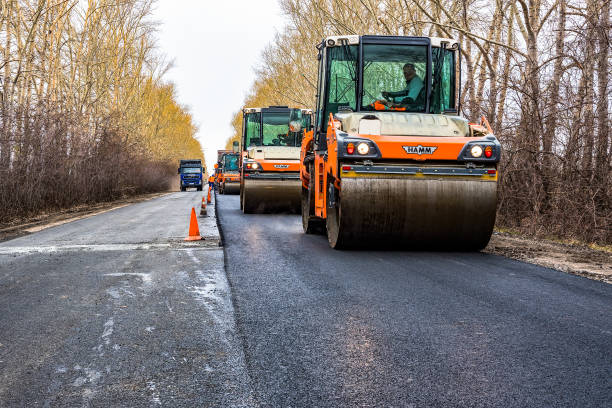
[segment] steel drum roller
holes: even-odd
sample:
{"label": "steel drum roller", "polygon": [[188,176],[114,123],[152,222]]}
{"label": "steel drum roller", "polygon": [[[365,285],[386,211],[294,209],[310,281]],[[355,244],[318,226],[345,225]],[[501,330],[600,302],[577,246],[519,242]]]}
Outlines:
{"label": "steel drum roller", "polygon": [[265,179],[261,180],[249,179],[244,180],[243,200],[244,213],[288,212],[297,213],[301,210],[301,191],[302,185],[300,179],[284,180],[269,180]]}
{"label": "steel drum roller", "polygon": [[240,183],[236,182],[232,183],[225,183],[224,190],[224,194],[239,194],[240,190]]}
{"label": "steel drum roller", "polygon": [[400,246],[407,249],[422,247],[446,249],[481,249],[485,247],[491,236],[495,220],[497,181],[468,179],[449,177],[442,178],[412,177],[375,177],[343,178],[335,207],[328,207],[328,237],[333,247],[388,246],[396,247]]}

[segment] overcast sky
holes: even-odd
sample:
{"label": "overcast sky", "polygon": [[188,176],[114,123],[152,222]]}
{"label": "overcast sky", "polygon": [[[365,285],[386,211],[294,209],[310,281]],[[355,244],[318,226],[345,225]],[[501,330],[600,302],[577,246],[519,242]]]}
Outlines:
{"label": "overcast sky", "polygon": [[244,98],[255,78],[254,69],[259,63],[262,50],[273,40],[275,33],[282,30],[284,22],[277,0],[223,0],[219,1],[201,0],[158,0],[154,17],[160,24],[158,36],[160,49],[175,64],[165,77],[176,84],[179,104],[188,106],[199,129],[197,137],[203,147],[209,172],[216,160],[216,151],[223,148],[228,137],[232,135],[231,121],[233,112],[241,108]]}

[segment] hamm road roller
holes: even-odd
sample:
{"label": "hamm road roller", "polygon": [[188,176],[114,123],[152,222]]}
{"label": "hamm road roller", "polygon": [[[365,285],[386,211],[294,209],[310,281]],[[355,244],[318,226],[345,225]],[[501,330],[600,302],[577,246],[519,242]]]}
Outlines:
{"label": "hamm road roller", "polygon": [[319,76],[314,128],[305,133],[301,146],[302,216],[304,232],[309,233],[326,230],[330,246],[337,249],[351,247],[377,247],[479,250],[486,246],[492,233],[496,212],[498,174],[501,146],[483,117],[478,125],[470,123],[459,114],[460,86],[460,51],[458,42],[451,39],[418,37],[348,35],[328,37],[318,45]]}
{"label": "hamm road roller", "polygon": [[247,108],[243,110],[243,124],[240,189],[240,205],[244,213],[261,213],[275,211],[299,212],[301,202],[300,159],[300,147],[305,129],[310,129],[312,111],[304,109],[290,108],[286,106],[271,106],[266,108]]}

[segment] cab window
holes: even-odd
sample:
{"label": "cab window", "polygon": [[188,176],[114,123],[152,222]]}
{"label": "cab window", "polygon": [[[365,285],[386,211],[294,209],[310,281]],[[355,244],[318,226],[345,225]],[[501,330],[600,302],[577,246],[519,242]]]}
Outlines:
{"label": "cab window", "polygon": [[246,115],[245,122],[245,147],[256,146],[261,146],[261,113],[257,112],[258,113],[250,113]]}

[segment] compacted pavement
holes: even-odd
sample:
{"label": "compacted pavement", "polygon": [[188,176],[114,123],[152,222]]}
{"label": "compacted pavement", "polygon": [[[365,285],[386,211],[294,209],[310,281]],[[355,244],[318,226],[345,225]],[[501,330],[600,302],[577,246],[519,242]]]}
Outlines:
{"label": "compacted pavement", "polygon": [[206,240],[189,243],[184,242],[192,206],[199,212],[202,193],[187,192],[171,194],[51,228],[0,244],[0,407],[81,407],[146,407],[151,406],[216,407],[252,405],[242,345],[235,326],[234,315],[213,208],[209,208],[210,217],[199,217],[200,231]]}
{"label": "compacted pavement", "polygon": [[242,215],[237,196],[218,196],[218,212],[226,253],[226,264],[255,403],[262,406],[292,407],[612,407],[612,285],[488,254],[396,251],[336,251],[329,247],[325,236],[303,234],[299,215]]}

